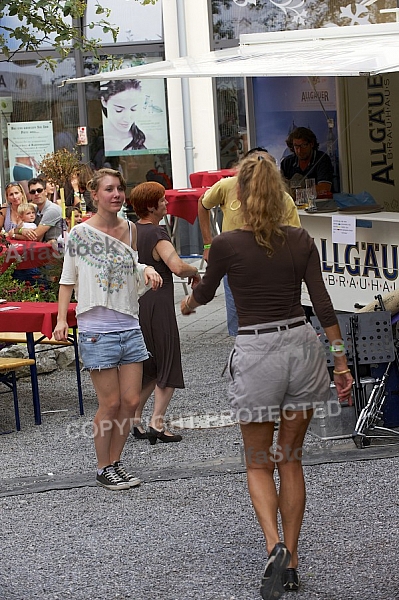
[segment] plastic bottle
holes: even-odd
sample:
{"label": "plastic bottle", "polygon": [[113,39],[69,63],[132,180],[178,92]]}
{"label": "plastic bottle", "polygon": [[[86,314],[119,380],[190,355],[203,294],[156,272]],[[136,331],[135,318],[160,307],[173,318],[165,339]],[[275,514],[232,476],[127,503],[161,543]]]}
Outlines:
{"label": "plastic bottle", "polygon": [[87,211],[86,210],[86,202],[83,194],[80,194],[80,209],[82,213],[82,216],[85,216]]}

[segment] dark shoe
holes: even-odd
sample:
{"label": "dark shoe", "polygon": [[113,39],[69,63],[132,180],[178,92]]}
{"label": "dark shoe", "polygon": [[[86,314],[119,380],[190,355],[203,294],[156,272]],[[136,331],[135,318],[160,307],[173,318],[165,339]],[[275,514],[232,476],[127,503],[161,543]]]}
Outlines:
{"label": "dark shoe", "polygon": [[147,432],[146,431],[147,438],[150,442],[151,445],[155,445],[158,440],[164,443],[176,442],[180,442],[182,440],[182,436],[178,434],[176,435],[167,435],[164,430],[159,431],[149,426]]}
{"label": "dark shoe", "polygon": [[147,434],[144,430],[143,432],[138,429],[138,427],[133,427],[133,437],[140,440],[147,439]]}
{"label": "dark shoe", "polygon": [[268,558],[261,584],[260,592],[263,600],[276,600],[282,596],[285,591],[282,582],[282,577],[290,561],[291,557],[290,553],[284,543],[279,542],[274,547]]}
{"label": "dark shoe", "polygon": [[109,465],[104,468],[102,473],[100,476],[97,472],[96,485],[103,487],[109,490],[116,490],[129,489],[130,485],[125,481],[116,473],[113,465]]}
{"label": "dark shoe", "polygon": [[141,484],[141,480],[127,472],[121,462],[117,461],[116,460],[113,464],[113,465],[115,472],[124,482],[128,483],[130,487],[140,486],[139,485]]}
{"label": "dark shoe", "polygon": [[284,571],[282,578],[282,583],[285,591],[288,592],[290,591],[295,592],[299,590],[300,583],[299,578],[298,571],[294,568],[289,568]]}

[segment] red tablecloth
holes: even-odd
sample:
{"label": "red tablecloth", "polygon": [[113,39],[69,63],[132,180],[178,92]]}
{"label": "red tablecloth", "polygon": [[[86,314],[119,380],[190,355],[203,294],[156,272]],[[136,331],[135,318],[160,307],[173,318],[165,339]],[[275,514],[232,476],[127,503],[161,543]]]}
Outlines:
{"label": "red tablecloth", "polygon": [[6,248],[3,244],[0,256],[5,256],[5,260],[0,266],[0,273],[4,272],[12,263],[18,262],[18,269],[27,269],[39,267],[49,263],[59,256],[58,252],[54,248],[50,243],[23,241],[17,241]]}
{"label": "red tablecloth", "polygon": [[[51,338],[57,319],[58,307],[58,303],[54,302],[10,302],[0,304],[0,332],[40,332],[47,337]],[[68,310],[67,319],[69,327],[76,326],[75,304],[71,303]]]}
{"label": "red tablecloth", "polygon": [[189,175],[191,185],[194,187],[209,187],[213,185],[222,178],[234,176],[237,172],[236,169],[222,169],[220,170],[215,170],[199,172],[193,173]]}
{"label": "red tablecloth", "polygon": [[[58,303],[54,302],[8,302],[0,305],[0,332],[22,332],[26,333],[27,348],[29,357],[35,361],[35,346],[33,333],[40,332],[49,339],[51,339],[57,318],[58,308]],[[35,423],[41,425],[41,412],[36,363],[30,365],[33,407],[34,407]],[[73,341],[75,353],[75,359],[80,415],[84,414],[80,374],[80,370],[77,346],[76,333],[76,328],[73,331]],[[67,315],[67,322],[70,327],[76,327],[75,304],[70,304]]]}
{"label": "red tablecloth", "polygon": [[168,203],[167,206],[167,213],[173,216],[182,218],[192,224],[195,222],[198,212],[198,199],[207,191],[208,187],[201,187],[199,188],[190,188],[166,190],[165,195]]}

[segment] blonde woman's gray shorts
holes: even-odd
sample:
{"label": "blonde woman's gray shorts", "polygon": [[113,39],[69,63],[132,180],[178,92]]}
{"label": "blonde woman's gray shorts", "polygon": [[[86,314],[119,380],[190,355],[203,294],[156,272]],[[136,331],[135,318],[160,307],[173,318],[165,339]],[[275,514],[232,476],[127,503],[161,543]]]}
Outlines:
{"label": "blonde woman's gray shorts", "polygon": [[[228,368],[229,380],[228,391],[233,417],[241,423],[274,421],[278,419],[281,411],[304,411],[316,408],[328,401],[330,393],[330,378],[328,373],[325,352],[312,326],[301,319],[295,318],[240,329],[233,349],[230,355]],[[261,333],[257,331],[278,327],[276,332]],[[299,323],[291,329],[286,326]]]}

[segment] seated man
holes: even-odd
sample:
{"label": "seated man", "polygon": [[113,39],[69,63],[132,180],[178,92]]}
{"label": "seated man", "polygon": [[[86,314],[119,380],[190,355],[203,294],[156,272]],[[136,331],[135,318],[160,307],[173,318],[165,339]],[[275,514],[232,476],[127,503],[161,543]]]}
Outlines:
{"label": "seated man", "polygon": [[295,187],[305,187],[305,178],[314,178],[316,181],[316,189],[318,193],[323,191],[332,192],[333,174],[333,168],[330,157],[322,151],[318,150],[319,144],[315,135],[310,129],[303,127],[298,127],[291,132],[286,141],[287,146],[294,153],[282,159],[281,166],[281,170],[282,174],[288,183],[295,181]]}
{"label": "seated man", "polygon": [[17,234],[27,240],[47,242],[51,240],[57,239],[62,232],[62,214],[60,206],[48,200],[46,193],[46,181],[39,178],[34,178],[28,181],[29,194],[32,202],[37,205],[37,215],[35,221],[38,227],[34,230],[21,227],[17,230]]}

